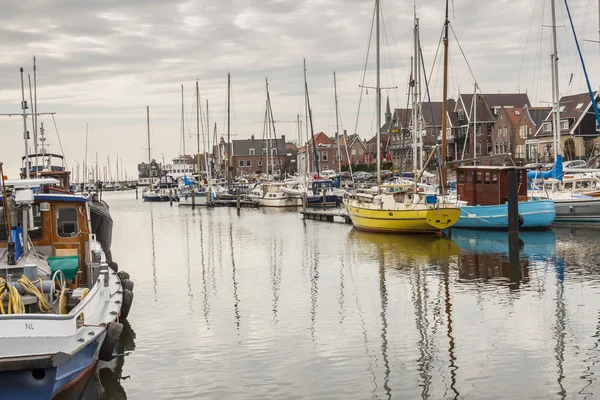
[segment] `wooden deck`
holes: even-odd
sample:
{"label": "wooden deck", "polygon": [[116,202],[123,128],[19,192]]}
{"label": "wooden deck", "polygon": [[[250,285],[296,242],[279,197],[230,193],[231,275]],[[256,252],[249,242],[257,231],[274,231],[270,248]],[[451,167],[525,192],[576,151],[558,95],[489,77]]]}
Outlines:
{"label": "wooden deck", "polygon": [[345,210],[316,210],[306,209],[299,212],[303,215],[303,219],[309,219],[319,221],[327,222],[331,222],[352,223],[348,215]]}

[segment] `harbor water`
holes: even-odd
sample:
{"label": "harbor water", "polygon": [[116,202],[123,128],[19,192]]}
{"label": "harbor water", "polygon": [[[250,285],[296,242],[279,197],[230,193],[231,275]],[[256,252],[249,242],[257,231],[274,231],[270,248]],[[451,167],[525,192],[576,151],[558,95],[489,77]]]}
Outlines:
{"label": "harbor water", "polygon": [[167,399],[526,399],[600,398],[600,252],[597,246],[600,229],[561,227],[546,231],[521,233],[518,260],[510,262],[507,233],[453,230],[448,236],[384,235],[358,232],[347,224],[306,221],[294,210],[267,209],[199,208],[194,210],[165,203],[143,203],[131,192],[103,194],[114,218],[113,257],[135,282],[135,298],[126,332],[126,346],[116,368],[99,370],[90,383],[90,398]]}

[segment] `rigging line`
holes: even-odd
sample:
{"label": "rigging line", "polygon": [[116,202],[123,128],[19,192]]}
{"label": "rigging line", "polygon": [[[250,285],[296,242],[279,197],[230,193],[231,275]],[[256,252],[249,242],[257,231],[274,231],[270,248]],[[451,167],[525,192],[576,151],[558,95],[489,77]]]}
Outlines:
{"label": "rigging line", "polygon": [[429,75],[428,79],[426,80],[431,81],[433,75],[434,69],[436,65],[440,47],[441,46],[444,33],[444,29],[443,26],[440,35],[440,36],[434,58]]}
{"label": "rigging line", "polygon": [[[370,50],[372,40],[373,30],[375,19],[375,9],[374,9],[371,26],[367,49],[364,66],[363,72],[363,76],[361,81],[361,85],[364,86],[368,61]],[[356,119],[354,130],[354,133],[357,134],[357,130],[360,112],[362,97],[363,97],[364,89],[365,88],[361,87],[360,90],[359,101]],[[377,6],[377,1],[375,6]]]}
{"label": "rigging line", "polygon": [[517,88],[519,88],[520,80],[524,62],[526,54],[527,54],[527,49],[529,42],[530,35],[532,30],[533,23],[537,8],[538,2],[540,0],[536,0],[534,4],[534,6],[530,21],[529,27],[526,39],[526,41],[520,65],[517,80]]}
{"label": "rigging line", "polygon": [[541,57],[543,46],[543,24],[544,20],[545,8],[546,1],[542,0],[539,25],[538,39],[536,49],[536,53],[534,63],[532,80],[533,84],[533,95],[535,99],[536,97],[539,104],[542,100],[541,98],[540,87],[540,75],[541,61]]}
{"label": "rigging line", "polygon": [[[400,60],[400,67],[406,72],[408,71],[407,70],[403,62],[402,61],[402,56],[400,52],[399,47],[397,42],[393,31],[391,27],[389,29],[393,40]],[[387,18],[387,13],[385,7],[385,3],[381,1],[381,5],[383,17],[382,20],[385,25],[385,21],[389,18]],[[387,25],[390,26],[390,24]]]}
{"label": "rigging line", "polygon": [[465,54],[453,28],[452,24],[449,24],[451,30],[462,55],[474,81],[476,82],[479,87],[479,84],[476,79],[474,74],[468,61]]}
{"label": "rigging line", "polygon": [[62,155],[63,155],[63,164],[68,166],[66,156],[63,148],[62,143],[59,132],[57,126],[54,116],[54,114],[52,114],[52,118],[55,129],[57,136],[58,140]]}

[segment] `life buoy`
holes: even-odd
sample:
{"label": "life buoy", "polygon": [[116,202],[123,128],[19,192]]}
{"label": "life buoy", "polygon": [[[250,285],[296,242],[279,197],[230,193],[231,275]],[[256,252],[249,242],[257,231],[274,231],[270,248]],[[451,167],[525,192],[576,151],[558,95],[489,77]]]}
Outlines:
{"label": "life buoy", "polygon": [[121,281],[126,279],[130,279],[130,275],[125,271],[122,270],[117,273],[118,276]]}
{"label": "life buoy", "polygon": [[520,214],[518,214],[518,221],[519,227],[522,227],[524,223],[524,217]]}
{"label": "life buoy", "polygon": [[123,330],[123,325],[118,322],[110,322],[107,326],[107,331],[103,342],[99,351],[98,358],[103,361],[112,361],[113,353],[119,341],[121,334]]}
{"label": "life buoy", "polygon": [[127,289],[131,291],[133,291],[134,286],[134,282],[128,279],[125,279],[121,281],[121,284],[123,289]]}

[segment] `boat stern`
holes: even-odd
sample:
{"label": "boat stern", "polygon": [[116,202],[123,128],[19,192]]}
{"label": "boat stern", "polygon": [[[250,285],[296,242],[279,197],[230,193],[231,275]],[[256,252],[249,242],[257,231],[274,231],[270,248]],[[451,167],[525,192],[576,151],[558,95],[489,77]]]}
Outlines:
{"label": "boat stern", "polygon": [[446,229],[451,227],[457,223],[460,217],[460,209],[453,207],[446,208],[440,208],[430,209],[427,213],[426,217],[426,221],[429,225],[438,230]]}

